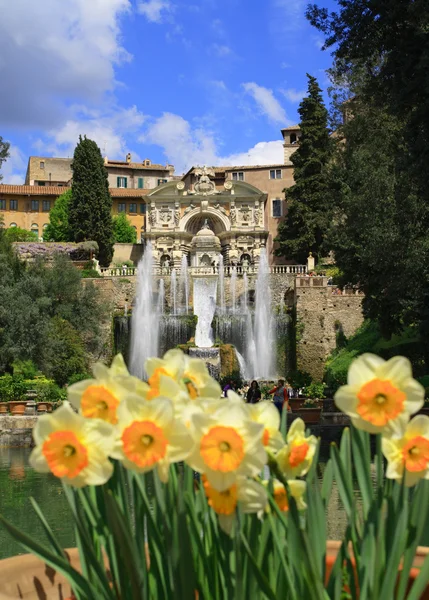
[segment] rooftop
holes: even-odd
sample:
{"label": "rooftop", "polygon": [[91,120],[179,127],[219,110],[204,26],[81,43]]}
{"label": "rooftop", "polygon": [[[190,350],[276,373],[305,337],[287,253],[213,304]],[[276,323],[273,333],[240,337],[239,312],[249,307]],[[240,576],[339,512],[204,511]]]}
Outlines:
{"label": "rooftop", "polygon": [[[64,186],[41,186],[19,185],[0,184],[0,194],[8,194],[19,195],[58,196],[65,192],[69,188]],[[136,198],[145,196],[151,190],[145,189],[111,188],[110,188],[110,193],[113,198],[120,197],[136,197]]]}
{"label": "rooftop", "polygon": [[286,131],[291,131],[300,130],[300,125],[298,124],[296,125],[290,126],[286,128],[281,129],[281,132]]}

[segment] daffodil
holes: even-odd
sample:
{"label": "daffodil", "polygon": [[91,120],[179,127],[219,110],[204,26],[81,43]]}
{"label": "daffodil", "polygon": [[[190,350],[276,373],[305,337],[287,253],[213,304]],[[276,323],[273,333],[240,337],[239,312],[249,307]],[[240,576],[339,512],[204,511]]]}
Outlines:
{"label": "daffodil", "polygon": [[114,428],[109,424],[100,420],[87,419],[76,413],[67,401],[53,413],[41,416],[34,427],[33,434],[36,446],[33,450],[30,457],[30,464],[38,472],[50,472],[75,487],[82,487],[86,485],[100,485],[105,483],[111,476],[113,469],[108,457],[114,443]]}
{"label": "daffodil", "polygon": [[[288,487],[291,495],[295,500],[297,505],[298,510],[304,510],[307,506],[304,499],[304,495],[306,490],[306,482],[301,480],[287,480]],[[284,485],[279,480],[275,479],[273,481],[273,497],[279,509],[283,512],[287,512],[289,509],[289,498]]]}
{"label": "daffodil", "polygon": [[251,420],[244,404],[220,402],[218,410],[210,413],[192,415],[193,425],[190,430],[195,442],[195,448],[187,460],[188,464],[196,471],[205,474],[210,485],[220,493],[234,484],[237,477],[241,475],[254,476],[260,473],[267,460],[267,456],[262,442],[263,426]]}
{"label": "daffodil", "polygon": [[279,412],[273,403],[269,401],[262,401],[262,402],[247,405],[251,419],[264,425],[264,428],[262,438],[263,445],[272,452],[276,452],[284,446],[284,440],[279,430],[280,424],[280,416]]}
{"label": "daffodil", "polygon": [[231,486],[222,491],[219,491],[213,487],[205,476],[203,476],[203,483],[209,506],[218,514],[219,525],[226,533],[230,534],[235,517],[236,508],[239,506],[243,513],[254,513],[262,515],[267,503],[267,493],[263,486],[256,482],[240,475]]}
{"label": "daffodil", "polygon": [[122,461],[126,468],[142,473],[156,468],[162,482],[168,481],[169,464],[184,460],[189,454],[193,445],[192,439],[183,423],[175,421],[173,404],[169,399],[160,397],[150,401],[145,400],[135,394],[131,394],[119,406],[118,413],[117,438],[111,456]]}
{"label": "daffodil", "polygon": [[421,479],[429,479],[429,417],[424,415],[417,415],[407,424],[403,436],[399,438],[391,436],[382,438],[382,450],[388,462],[388,466],[386,472],[386,477],[400,481],[404,478],[404,482],[406,486],[413,486]]}
{"label": "daffodil", "polygon": [[348,383],[340,388],[335,395],[335,402],[338,407],[351,418],[353,425],[358,428],[373,433],[383,432],[384,435],[400,435],[411,415],[418,411],[423,406],[424,398],[424,389],[412,376],[411,362],[406,358],[398,356],[394,357],[387,361],[373,354],[364,354],[351,363],[348,373]]}
{"label": "daffodil", "polygon": [[305,475],[309,470],[313,460],[317,445],[317,438],[312,435],[306,437],[305,432],[305,425],[302,419],[298,418],[292,424],[287,435],[287,442],[277,454],[276,459],[278,465],[281,471],[285,474],[287,479],[293,479]]}
{"label": "daffodil", "polygon": [[129,393],[125,383],[130,377],[127,369],[121,355],[117,355],[112,362],[110,369],[101,363],[97,363],[93,369],[94,378],[82,381],[72,385],[68,389],[68,399],[75,408],[79,409],[82,415],[87,418],[97,418],[108,422],[115,425],[117,421],[117,409],[122,399]]}
{"label": "daffodil", "polygon": [[184,363],[183,382],[187,389],[191,400],[195,400],[197,398],[202,398],[219,399],[221,395],[221,390],[220,386],[216,380],[210,376],[206,365],[203,360],[195,358],[191,358],[187,355],[184,355]]}

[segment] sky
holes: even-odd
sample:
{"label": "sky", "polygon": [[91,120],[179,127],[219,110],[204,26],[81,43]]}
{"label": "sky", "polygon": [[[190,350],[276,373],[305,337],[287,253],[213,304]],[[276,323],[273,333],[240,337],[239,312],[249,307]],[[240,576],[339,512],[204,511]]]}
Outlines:
{"label": "sky", "polygon": [[[3,183],[23,184],[29,155],[71,157],[80,134],[94,139],[108,158],[125,160],[125,155],[130,151],[135,162],[148,158],[157,163],[175,165],[177,175],[194,165],[238,165],[282,163],[283,159],[280,129],[299,122],[297,110],[307,86],[306,72],[315,76],[324,91],[328,85],[326,70],[331,64],[330,53],[322,50],[323,38],[305,19],[306,0],[37,0],[0,0],[0,135],[11,143],[10,158],[2,167]],[[320,0],[318,4],[335,9],[335,0]]]}

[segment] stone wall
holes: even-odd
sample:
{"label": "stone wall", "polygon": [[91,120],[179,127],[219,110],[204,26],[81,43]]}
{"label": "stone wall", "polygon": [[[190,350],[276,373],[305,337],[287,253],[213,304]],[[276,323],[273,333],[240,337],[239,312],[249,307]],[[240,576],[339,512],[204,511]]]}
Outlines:
{"label": "stone wall", "polygon": [[144,246],[143,244],[136,244],[118,243],[114,243],[114,254],[112,260],[112,264],[121,263],[123,264],[126,261],[133,261],[136,266],[143,254]]}
{"label": "stone wall", "polygon": [[38,416],[0,416],[0,447],[29,447],[33,445],[32,434],[32,430],[37,420]]}
{"label": "stone wall", "polygon": [[355,333],[363,321],[362,307],[363,295],[348,294],[340,295],[336,293],[336,288],[328,287],[326,278],[318,277],[302,277],[296,279],[295,288],[296,320],[297,354],[297,367],[309,373],[316,379],[322,380],[324,372],[324,365],[327,357],[336,347],[337,334],[341,331],[348,337]]}

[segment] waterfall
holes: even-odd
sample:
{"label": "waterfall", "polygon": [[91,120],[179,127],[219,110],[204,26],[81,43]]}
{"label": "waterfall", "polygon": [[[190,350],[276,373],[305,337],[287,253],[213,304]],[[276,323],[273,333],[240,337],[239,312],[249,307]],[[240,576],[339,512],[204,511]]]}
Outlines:
{"label": "waterfall", "polygon": [[172,314],[176,315],[177,313],[177,283],[176,270],[177,269],[173,268],[171,274],[171,305],[173,309]]}
{"label": "waterfall", "polygon": [[193,293],[194,303],[194,313],[198,318],[196,329],[195,340],[196,345],[201,348],[211,348],[213,345],[213,338],[212,323],[216,308],[217,279],[213,277],[208,278],[194,278],[194,285]]}
{"label": "waterfall", "polygon": [[182,255],[181,264],[179,287],[182,290],[183,306],[184,304],[185,314],[188,314],[189,306],[189,286],[188,269],[188,265],[187,258],[185,254]]}
{"label": "waterfall", "polygon": [[248,312],[248,291],[249,293],[248,286],[248,277],[246,271],[243,276],[244,295],[243,296],[242,300],[243,312],[246,313]]}
{"label": "waterfall", "polygon": [[232,307],[232,313],[235,314],[236,312],[236,305],[237,283],[237,271],[235,267],[233,267],[231,271],[230,286],[230,291]]}
{"label": "waterfall", "polygon": [[246,362],[242,354],[236,349],[235,350],[235,351],[239,365],[240,370],[240,374],[243,379],[246,380],[250,379],[247,367]]}
{"label": "waterfall", "polygon": [[225,314],[225,300],[224,277],[224,264],[223,255],[219,253],[219,260],[218,264],[219,272],[219,305],[221,314]]}
{"label": "waterfall", "polygon": [[128,305],[126,301],[124,304],[124,316],[127,317],[128,315]]}
{"label": "waterfall", "polygon": [[149,241],[146,246],[144,254],[138,265],[137,272],[137,283],[136,298],[132,318],[130,357],[130,370],[132,374],[142,379],[146,376],[144,365],[147,358],[158,355],[159,339],[159,322],[160,318],[158,305],[154,305],[152,285],[153,279],[153,257],[152,246]]}
{"label": "waterfall", "polygon": [[257,360],[255,359],[253,363],[253,368],[254,376],[260,378],[269,378],[275,375],[276,354],[274,328],[274,321],[271,304],[271,296],[269,276],[269,268],[266,250],[261,250],[258,274],[256,282],[255,317],[254,318],[254,334],[255,354],[257,351]]}
{"label": "waterfall", "polygon": [[160,315],[164,315],[165,299],[165,287],[164,280],[161,278],[159,282],[158,303],[158,314]]}

